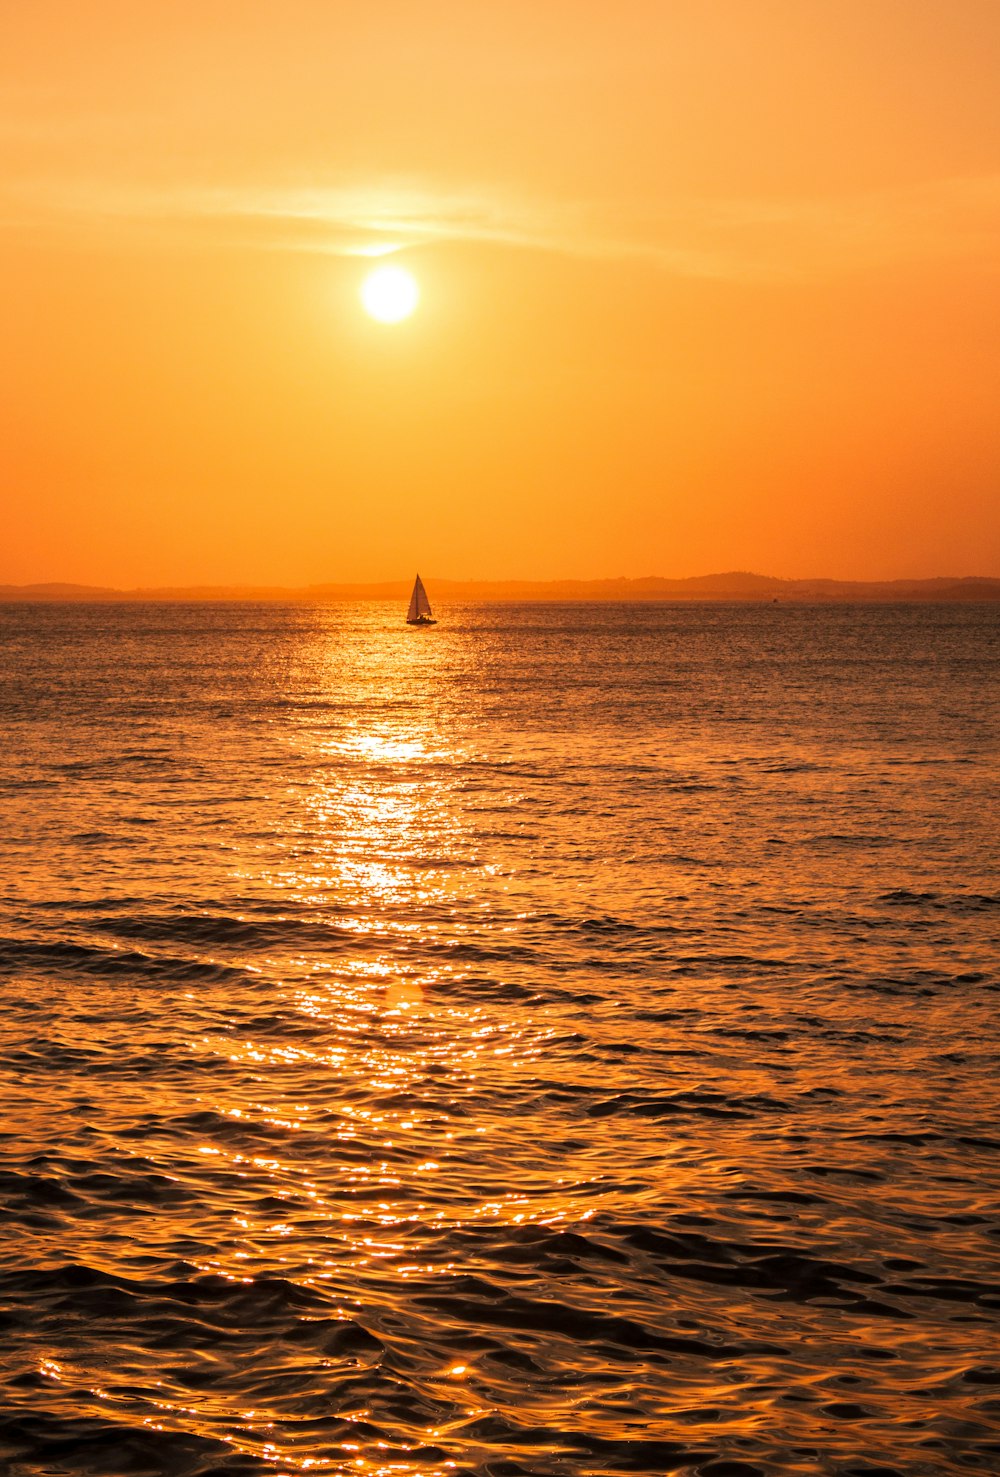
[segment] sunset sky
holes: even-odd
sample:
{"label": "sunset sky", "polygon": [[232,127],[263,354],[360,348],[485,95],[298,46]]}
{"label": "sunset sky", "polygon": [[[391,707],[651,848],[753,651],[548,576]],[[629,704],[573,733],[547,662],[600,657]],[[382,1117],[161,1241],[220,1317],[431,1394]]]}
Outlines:
{"label": "sunset sky", "polygon": [[[105,584],[284,583],[401,578],[676,576],[739,568],[787,576],[881,577],[1000,573],[1000,3],[996,0],[454,0],[170,0],[5,0],[0,51],[0,277],[3,305],[0,582],[67,580]],[[365,314],[358,291],[378,252],[416,277],[422,297],[411,318],[385,325]]]}

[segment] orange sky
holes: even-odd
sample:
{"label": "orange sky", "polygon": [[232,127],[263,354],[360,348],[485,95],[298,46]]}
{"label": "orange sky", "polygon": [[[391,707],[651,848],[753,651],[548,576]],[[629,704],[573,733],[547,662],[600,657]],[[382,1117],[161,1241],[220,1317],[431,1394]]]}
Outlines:
{"label": "orange sky", "polygon": [[[3,298],[0,581],[69,580],[120,585],[210,582],[300,583],[406,577],[679,576],[740,567],[785,576],[883,577],[1000,572],[1000,3],[996,0],[557,0],[170,0],[34,0],[5,4],[0,58],[0,292]],[[392,328],[365,318],[356,296],[372,247],[392,247],[422,283],[420,311]]]}

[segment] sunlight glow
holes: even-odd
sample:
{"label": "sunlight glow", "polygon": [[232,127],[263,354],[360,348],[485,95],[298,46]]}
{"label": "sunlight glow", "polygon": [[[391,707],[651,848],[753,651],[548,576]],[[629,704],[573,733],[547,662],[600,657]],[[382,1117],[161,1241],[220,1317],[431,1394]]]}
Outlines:
{"label": "sunlight glow", "polygon": [[384,266],[375,269],[366,276],[362,284],[360,293],[363,306],[370,316],[383,323],[395,323],[411,315],[419,301],[419,287],[413,275],[404,268],[396,266]]}

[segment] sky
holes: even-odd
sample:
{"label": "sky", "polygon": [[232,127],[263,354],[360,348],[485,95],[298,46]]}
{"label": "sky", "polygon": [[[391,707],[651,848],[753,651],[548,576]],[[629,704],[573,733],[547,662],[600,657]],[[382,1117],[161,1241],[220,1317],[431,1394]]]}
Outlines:
{"label": "sky", "polygon": [[[476,0],[87,0],[0,0],[0,582],[71,581],[122,586],[211,583],[301,584],[405,578],[681,577],[737,568],[788,577],[883,578],[1000,573],[1000,3],[996,0]],[[421,287],[418,311],[394,326],[373,321],[358,300],[362,277],[379,262],[405,266]]]}

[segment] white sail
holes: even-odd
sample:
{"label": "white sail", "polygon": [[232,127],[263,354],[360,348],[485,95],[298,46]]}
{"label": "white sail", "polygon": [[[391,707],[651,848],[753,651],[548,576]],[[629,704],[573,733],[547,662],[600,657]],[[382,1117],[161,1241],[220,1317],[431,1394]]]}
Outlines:
{"label": "white sail", "polygon": [[431,618],[432,614],[431,607],[419,574],[417,574],[406,619],[408,623],[417,623]]}

